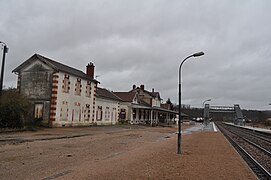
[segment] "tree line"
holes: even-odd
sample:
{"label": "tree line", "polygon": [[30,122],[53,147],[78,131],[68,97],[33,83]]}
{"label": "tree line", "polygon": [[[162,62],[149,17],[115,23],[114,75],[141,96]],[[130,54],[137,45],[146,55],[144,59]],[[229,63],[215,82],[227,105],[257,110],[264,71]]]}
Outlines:
{"label": "tree line", "polygon": [[27,126],[27,122],[29,114],[29,109],[31,105],[29,101],[23,96],[14,88],[11,88],[3,90],[2,94],[0,97],[0,127],[1,129],[12,128],[10,129],[18,128],[22,128],[26,126]]}

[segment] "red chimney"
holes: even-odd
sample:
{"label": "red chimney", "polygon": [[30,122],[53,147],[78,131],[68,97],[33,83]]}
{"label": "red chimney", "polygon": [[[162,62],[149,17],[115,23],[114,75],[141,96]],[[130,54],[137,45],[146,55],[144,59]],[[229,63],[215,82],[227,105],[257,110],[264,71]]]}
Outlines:
{"label": "red chimney", "polygon": [[91,61],[86,67],[86,73],[90,78],[94,79],[94,67],[95,67]]}
{"label": "red chimney", "polygon": [[141,90],[145,91],[144,90],[144,85],[140,85]]}

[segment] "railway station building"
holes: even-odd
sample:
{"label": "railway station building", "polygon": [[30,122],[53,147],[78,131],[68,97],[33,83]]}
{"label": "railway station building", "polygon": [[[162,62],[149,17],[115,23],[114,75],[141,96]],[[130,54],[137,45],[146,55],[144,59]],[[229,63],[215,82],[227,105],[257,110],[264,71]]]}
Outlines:
{"label": "railway station building", "polygon": [[127,92],[114,92],[104,88],[98,87],[99,83],[94,77],[94,63],[89,63],[86,67],[86,72],[84,72],[38,54],[35,54],[12,71],[18,76],[17,83],[17,90],[22,94],[28,98],[32,105],[31,112],[32,116],[28,118],[37,121],[46,126],[52,127],[75,126],[104,125],[114,125],[120,122],[134,124],[147,124],[151,125],[168,124],[173,123],[177,112],[172,110],[167,104],[163,104],[159,92],[155,92],[153,87],[152,91],[147,91],[143,84],[139,87],[133,86],[131,90]]}

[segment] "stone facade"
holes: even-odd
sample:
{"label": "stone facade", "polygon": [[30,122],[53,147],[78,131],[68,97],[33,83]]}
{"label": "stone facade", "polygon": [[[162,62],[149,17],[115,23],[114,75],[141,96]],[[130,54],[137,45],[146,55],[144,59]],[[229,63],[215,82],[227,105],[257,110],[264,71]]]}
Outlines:
{"label": "stone facade", "polygon": [[75,126],[80,125],[89,125],[94,123],[95,117],[95,94],[96,84],[88,80],[84,79],[71,75],[67,73],[59,72],[57,74],[58,80],[56,80],[57,86],[56,91],[52,91],[52,95],[56,94],[56,99],[55,114],[51,114],[51,119],[55,119],[54,126],[62,126],[71,125]]}
{"label": "stone facade", "polygon": [[42,63],[42,62],[37,61],[30,64],[30,65],[23,68],[18,73],[18,81],[17,88],[20,93],[24,95],[29,99],[32,104],[31,112],[33,115],[35,119],[42,119],[43,123],[48,124],[50,121],[51,96],[52,83],[53,79],[53,69]]}
{"label": "stone facade", "polygon": [[18,74],[18,82],[17,87],[20,93],[26,96],[33,104],[33,109],[32,107],[34,121],[40,120],[45,125],[54,127],[67,126],[89,125],[95,123],[95,99],[98,81],[94,80],[92,76],[94,75],[94,68],[93,64],[90,64],[86,67],[91,74],[91,77],[81,71],[72,68],[42,56],[36,54],[12,71]]}

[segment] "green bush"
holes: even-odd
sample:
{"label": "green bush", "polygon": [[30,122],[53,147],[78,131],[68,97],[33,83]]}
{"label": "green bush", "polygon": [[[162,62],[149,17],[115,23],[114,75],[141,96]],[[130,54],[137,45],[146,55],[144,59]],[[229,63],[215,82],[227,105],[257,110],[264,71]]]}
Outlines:
{"label": "green bush", "polygon": [[26,118],[29,111],[30,104],[28,100],[24,97],[19,94],[15,89],[10,89],[3,91],[2,95],[0,98],[0,128],[20,128],[24,127]]}

